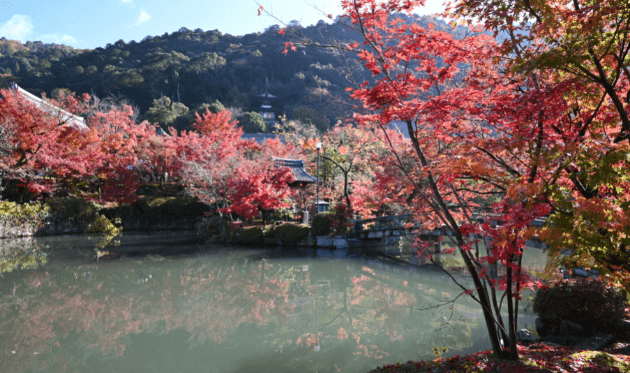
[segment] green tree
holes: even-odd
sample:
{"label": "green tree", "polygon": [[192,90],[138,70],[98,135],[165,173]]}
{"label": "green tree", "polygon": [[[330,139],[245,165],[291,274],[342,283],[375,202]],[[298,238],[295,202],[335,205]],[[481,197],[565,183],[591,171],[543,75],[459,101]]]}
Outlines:
{"label": "green tree", "polygon": [[247,112],[242,116],[238,118],[239,126],[242,127],[245,133],[263,133],[267,131],[266,125],[262,117],[259,113],[255,112]]}
{"label": "green tree", "polygon": [[228,94],[227,105],[233,107],[241,108],[246,109],[249,105],[249,100],[246,93],[241,93],[237,86],[233,86]]}
{"label": "green tree", "polygon": [[190,109],[183,104],[172,102],[170,98],[166,97],[159,99],[154,99],[152,107],[141,117],[141,121],[146,120],[151,123],[158,124],[163,128],[167,128],[172,126],[177,128],[181,120],[185,121]]}
{"label": "green tree", "polygon": [[203,118],[203,116],[206,111],[210,111],[211,113],[216,114],[226,109],[221,102],[217,100],[212,103],[205,103],[198,105],[195,109],[190,111],[185,117],[179,117],[176,124],[175,123],[175,128],[179,131],[185,130],[190,131],[197,118],[196,114]]}

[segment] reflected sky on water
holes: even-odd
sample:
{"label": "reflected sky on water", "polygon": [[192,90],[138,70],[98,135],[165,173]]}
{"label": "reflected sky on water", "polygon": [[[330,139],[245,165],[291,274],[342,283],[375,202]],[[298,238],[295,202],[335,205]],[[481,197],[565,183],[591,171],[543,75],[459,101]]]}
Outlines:
{"label": "reflected sky on water", "polygon": [[[469,297],[458,297],[451,310],[448,304],[438,309],[419,310],[455,299],[461,292],[448,277],[430,266],[412,266],[388,260],[358,258],[332,259],[290,249],[238,248],[198,246],[193,232],[134,233],[104,242],[100,236],[62,236],[0,240],[0,252],[5,260],[11,255],[32,256],[33,261],[23,261],[24,268],[4,272],[0,281],[0,364],[5,372],[227,372],[365,372],[388,363],[434,358],[432,347],[448,347],[447,356],[469,353],[490,348],[480,307]],[[525,258],[526,265],[543,269],[545,255],[542,250],[531,249]],[[96,249],[115,251],[120,255],[116,260],[96,260]],[[519,328],[533,325],[534,316],[522,313]]]}

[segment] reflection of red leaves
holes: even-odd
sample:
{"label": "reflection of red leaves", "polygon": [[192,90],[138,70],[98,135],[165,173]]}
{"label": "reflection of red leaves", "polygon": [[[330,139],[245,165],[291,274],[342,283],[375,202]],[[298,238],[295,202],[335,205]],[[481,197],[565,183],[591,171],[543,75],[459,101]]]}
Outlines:
{"label": "reflection of red leaves", "polygon": [[348,338],[348,334],[342,326],[338,331],[337,336],[339,340],[343,340]]}

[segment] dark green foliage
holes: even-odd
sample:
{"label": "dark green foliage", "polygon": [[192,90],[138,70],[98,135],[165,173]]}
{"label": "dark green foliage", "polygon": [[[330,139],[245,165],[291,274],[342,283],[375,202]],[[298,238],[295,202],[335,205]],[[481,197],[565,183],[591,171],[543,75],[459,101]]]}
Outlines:
{"label": "dark green foliage", "polygon": [[291,224],[284,224],[276,227],[270,232],[270,235],[273,234],[273,238],[277,240],[281,240],[283,245],[292,245],[308,237],[308,234],[310,229],[308,226]]}
{"label": "dark green foliage", "polygon": [[[211,113],[215,114],[226,109],[225,107],[220,101],[217,100],[213,103],[209,104],[205,104],[203,105],[209,109]],[[203,112],[205,112],[205,108],[204,107]]]}
{"label": "dark green foliage", "polygon": [[209,207],[199,202],[192,198],[178,197],[146,197],[138,199],[133,205],[121,205],[113,208],[103,209],[100,213],[111,219],[120,218],[124,229],[129,230],[134,230],[138,229],[143,230],[180,229],[184,228],[193,229],[199,218],[204,216],[204,212],[209,211]]}
{"label": "dark green foliage", "polygon": [[331,232],[331,223],[334,216],[333,212],[328,211],[326,212],[322,212],[317,214],[313,217],[312,226],[314,236],[328,236]]}
{"label": "dark green foliage", "polygon": [[244,228],[237,237],[234,238],[234,242],[238,244],[262,244],[264,240],[264,230],[260,227],[250,227],[248,228]]}
{"label": "dark green foliage", "polygon": [[243,128],[243,133],[265,133],[267,130],[266,125],[262,117],[259,113],[255,112],[245,112],[242,116],[238,118],[239,126]]}
{"label": "dark green foliage", "polygon": [[53,218],[57,222],[63,222],[71,226],[79,226],[82,230],[87,230],[89,226],[97,220],[97,215],[102,207],[93,202],[89,202],[83,199],[74,197],[70,197],[68,198],[51,198],[46,201],[46,203],[50,208],[50,212]]}
{"label": "dark green foliage", "polygon": [[564,320],[572,321],[585,326],[607,325],[614,317],[623,318],[627,300],[626,292],[620,287],[601,278],[586,278],[584,279],[572,279],[560,280],[553,283],[546,289],[541,289],[536,293],[533,310],[537,313],[541,319],[553,322]]}
{"label": "dark green foliage", "polygon": [[140,119],[140,121],[146,120],[152,124],[159,124],[163,129],[167,129],[172,126],[177,128],[181,126],[179,122],[187,122],[187,117],[189,110],[185,105],[176,102],[172,102],[170,98],[166,97],[153,100],[153,105]]}
{"label": "dark green foliage", "polygon": [[310,107],[304,106],[300,106],[295,108],[294,107],[292,118],[294,120],[300,121],[302,123],[315,126],[320,132],[326,132],[329,126],[326,118],[322,116],[320,112]]}

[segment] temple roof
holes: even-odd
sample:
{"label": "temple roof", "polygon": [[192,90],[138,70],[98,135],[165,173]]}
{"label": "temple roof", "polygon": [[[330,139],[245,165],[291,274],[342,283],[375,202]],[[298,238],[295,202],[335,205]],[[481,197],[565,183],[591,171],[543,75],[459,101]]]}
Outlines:
{"label": "temple roof", "polygon": [[241,139],[248,140],[253,140],[257,142],[258,144],[262,145],[266,140],[271,139],[276,139],[280,140],[283,144],[285,143],[285,139],[283,135],[274,134],[266,133],[244,133],[241,135]]}
{"label": "temple roof", "polygon": [[300,183],[316,183],[318,179],[314,177],[306,172],[304,165],[304,161],[291,159],[273,158],[274,162],[277,167],[288,167],[296,178],[295,182]]}
{"label": "temple roof", "polygon": [[70,113],[58,107],[51,104],[43,99],[38,97],[23,89],[13,82],[8,88],[15,90],[23,98],[29,102],[35,104],[39,109],[48,113],[57,118],[60,124],[63,123],[67,124],[81,130],[88,129],[88,127],[85,123],[84,118]]}

